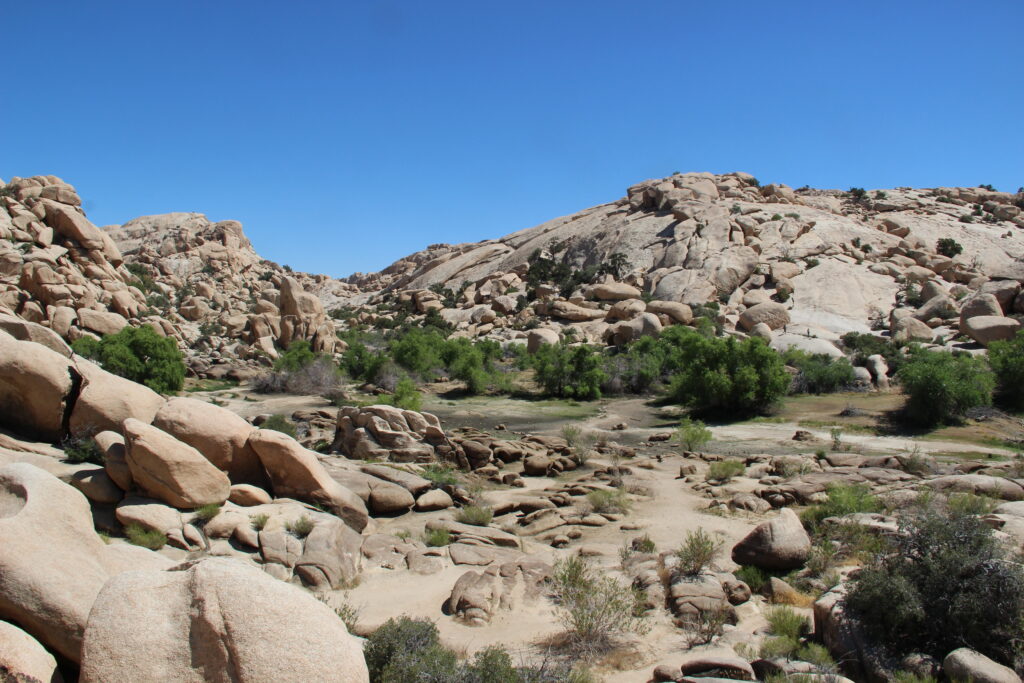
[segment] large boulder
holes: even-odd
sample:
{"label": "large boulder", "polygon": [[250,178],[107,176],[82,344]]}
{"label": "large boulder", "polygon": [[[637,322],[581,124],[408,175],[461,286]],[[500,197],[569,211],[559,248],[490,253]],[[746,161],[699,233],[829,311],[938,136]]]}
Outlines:
{"label": "large boulder", "polygon": [[185,683],[246,681],[367,683],[369,677],[360,646],[334,612],[303,589],[275,579],[257,568],[235,561],[212,558],[162,571],[131,572],[112,579],[101,591],[92,610],[85,635],[80,680],[84,683],[105,683],[109,681],[175,681]]}
{"label": "large boulder", "polygon": [[760,524],[733,547],[731,555],[734,562],[741,565],[751,565],[770,570],[783,570],[801,567],[808,558],[811,547],[811,541],[798,516],[790,509],[784,507],[778,517]]}
{"label": "large boulder", "polygon": [[896,341],[926,341],[930,342],[934,338],[935,334],[927,324],[910,316],[898,319],[893,326],[892,331],[892,338]]}
{"label": "large boulder", "polygon": [[22,435],[49,441],[58,441],[62,435],[67,399],[78,376],[66,357],[42,345],[26,341],[20,341],[0,330],[0,423]]}
{"label": "large boulder", "polygon": [[46,223],[61,235],[69,239],[88,250],[96,250],[103,251],[106,245],[101,230],[94,225],[80,212],[73,207],[53,200],[44,198],[39,200],[45,212]]}
{"label": "large boulder", "polygon": [[693,319],[693,315],[691,307],[680,302],[664,301],[655,300],[646,303],[646,311],[660,315],[666,315],[676,323],[685,324],[690,324]]}
{"label": "large boulder", "polygon": [[762,323],[767,324],[773,331],[782,328],[790,322],[790,316],[786,307],[779,303],[773,302],[765,302],[748,308],[740,315],[739,324],[744,330],[749,331],[753,329],[755,325]]}
{"label": "large boulder", "polygon": [[164,398],[146,386],[110,373],[86,359],[75,356],[75,366],[82,378],[80,393],[72,411],[69,427],[73,436],[90,436],[103,431],[120,429],[126,419],[133,418],[146,424],[151,423],[157,412],[164,403]]}
{"label": "large boulder", "polygon": [[999,317],[1003,316],[1003,311],[998,300],[993,294],[985,293],[979,293],[966,300],[961,308],[959,325],[961,332],[966,333],[965,322],[972,318],[982,316],[992,316]]}
{"label": "large boulder", "polygon": [[1014,670],[998,663],[978,652],[968,648],[964,647],[950,652],[943,661],[943,671],[947,679],[951,681],[969,681],[973,683],[1020,683],[1021,679]]}
{"label": "large boulder", "polygon": [[6,683],[62,683],[63,679],[57,668],[57,663],[53,656],[43,648],[37,640],[14,625],[0,621],[0,679]]}
{"label": "large boulder", "polygon": [[248,441],[255,451],[266,471],[276,497],[289,497],[319,505],[341,518],[356,531],[362,531],[368,523],[368,515],[365,503],[354,493],[331,478],[319,461],[316,454],[304,448],[297,442],[286,435],[272,430],[253,430]]}
{"label": "large boulder", "polygon": [[152,552],[138,547],[108,545],[96,534],[89,502],[80,492],[39,468],[22,462],[0,467],[0,618],[15,622],[54,651],[75,662],[79,661],[81,639],[94,598],[110,577],[128,569],[166,567],[170,561]]}
{"label": "large boulder", "polygon": [[545,328],[538,328],[529,331],[527,335],[527,349],[528,353],[535,353],[542,345],[553,345],[558,344],[560,338],[558,332],[554,330]]}
{"label": "large boulder", "polygon": [[261,463],[248,440],[253,428],[248,422],[233,412],[206,402],[188,398],[170,398],[156,414],[153,422],[155,426],[196,449],[218,468],[227,473],[233,483],[246,483],[262,487],[266,485],[267,479]]}
{"label": "large boulder", "polygon": [[962,331],[980,344],[987,346],[994,341],[1008,340],[1012,339],[1021,327],[1021,323],[1012,318],[997,316],[976,316],[962,322]]}
{"label": "large boulder", "polygon": [[634,286],[623,283],[612,282],[594,285],[590,290],[589,295],[595,299],[607,301],[619,301],[629,299],[641,299],[642,295],[641,291]]}
{"label": "large boulder", "polygon": [[195,508],[208,504],[220,504],[228,499],[231,483],[227,475],[216,467],[194,448],[176,439],[166,432],[135,419],[129,418],[124,422],[123,429],[126,445],[126,458],[134,483],[150,495],[177,508]]}

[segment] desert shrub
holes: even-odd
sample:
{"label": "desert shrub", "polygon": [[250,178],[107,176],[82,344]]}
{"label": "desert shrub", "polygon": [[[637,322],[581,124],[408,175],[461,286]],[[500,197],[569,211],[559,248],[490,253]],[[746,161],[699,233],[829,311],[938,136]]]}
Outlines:
{"label": "desert shrub", "polygon": [[631,542],[631,549],[637,552],[645,554],[653,554],[656,550],[656,544],[647,533],[644,536],[635,538]]}
{"label": "desert shrub", "polygon": [[710,481],[729,481],[732,477],[742,475],[745,471],[745,465],[742,461],[733,459],[714,462],[710,465],[705,478]]}
{"label": "desert shrub", "polygon": [[852,385],[855,379],[853,367],[845,357],[834,358],[824,354],[809,354],[794,348],[787,351],[784,357],[786,363],[800,371],[792,380],[790,387],[791,393],[808,393],[813,394],[834,393]]}
{"label": "desert shrub", "polygon": [[675,556],[678,561],[678,571],[685,575],[696,575],[701,573],[709,567],[719,549],[721,544],[703,529],[699,529],[695,532],[687,532],[684,542],[675,552]]}
{"label": "desert shrub", "polygon": [[734,572],[737,579],[747,584],[753,592],[759,593],[765,590],[770,584],[770,576],[766,574],[764,570],[753,565],[744,565]]}
{"label": "desert shrub", "polygon": [[400,379],[396,385],[393,393],[389,396],[382,397],[381,401],[405,410],[420,411],[422,403],[422,395],[411,378],[407,376]]}
{"label": "desert shrub", "polygon": [[988,359],[996,378],[996,399],[999,404],[1011,410],[1018,411],[1024,410],[1024,331],[1018,331],[1013,340],[992,342],[988,348]]}
{"label": "desert shrub", "polygon": [[807,620],[787,606],[776,606],[767,612],[768,629],[771,636],[762,643],[759,654],[763,658],[769,659],[782,658],[793,658],[801,648],[801,639],[809,633],[810,626]]}
{"label": "desert shrub", "polygon": [[65,454],[65,460],[71,463],[90,463],[100,465],[104,465],[104,457],[95,441],[91,438],[81,438],[69,437],[63,441],[60,445]]}
{"label": "desert shrub", "polygon": [[266,429],[283,433],[293,438],[296,438],[297,432],[295,425],[290,422],[284,415],[278,414],[274,414],[267,418],[263,423],[259,425],[260,429]]}
{"label": "desert shrub", "polygon": [[732,336],[724,339],[707,337],[681,326],[668,328],[663,336],[669,345],[669,355],[665,363],[673,370],[668,399],[697,411],[734,419],[762,411],[775,402],[785,393],[790,380],[779,355],[760,338],[749,338],[741,341]]}
{"label": "desert shrub", "polygon": [[967,355],[953,355],[949,353],[915,350],[906,364],[899,370],[898,377],[907,396],[905,412],[909,421],[926,426],[932,426],[958,419],[972,408],[991,404],[995,381],[993,373],[984,360]]}
{"label": "desert shrub", "polygon": [[673,438],[680,442],[687,451],[693,451],[702,447],[712,439],[712,433],[702,421],[687,418],[682,420],[673,435]]}
{"label": "desert shrub", "polygon": [[440,644],[437,628],[434,624],[424,619],[413,619],[403,617],[396,619],[390,619],[368,637],[364,649],[364,654],[372,683],[401,683],[418,680],[429,681],[444,681],[455,680],[458,665],[456,655]]}
{"label": "desert shrub", "polygon": [[269,514],[261,513],[250,516],[250,526],[256,531],[261,531],[269,520]]}
{"label": "desert shrub", "polygon": [[937,243],[936,251],[941,255],[951,258],[955,257],[963,252],[963,247],[954,238],[940,238]]}
{"label": "desert shrub", "polygon": [[458,522],[478,526],[485,526],[489,525],[493,517],[493,510],[489,507],[478,505],[468,505],[459,509],[456,518]]}
{"label": "desert shrub", "polygon": [[552,584],[552,596],[556,604],[558,616],[574,645],[585,653],[598,652],[609,647],[616,637],[628,633],[645,633],[648,629],[641,616],[643,610],[638,607],[638,596],[629,587],[621,585],[614,577],[607,576],[579,556],[557,561],[554,568]]}
{"label": "desert shrub", "polygon": [[280,354],[274,365],[274,370],[285,371],[293,371],[298,370],[314,362],[318,355],[312,351],[309,342],[302,340],[297,340],[292,342],[286,350]]}
{"label": "desert shrub", "polygon": [[194,510],[195,517],[200,523],[204,523],[210,521],[220,513],[222,507],[220,504],[210,503],[199,507]]}
{"label": "desert shrub", "polygon": [[158,550],[167,544],[167,538],[165,534],[155,529],[149,529],[137,523],[130,523],[125,529],[125,534],[128,541],[133,544],[153,550]]}
{"label": "desert shrub", "polygon": [[432,482],[437,487],[448,485],[452,486],[458,485],[459,480],[454,470],[450,467],[440,464],[432,464],[427,466],[420,472],[420,476]]}
{"label": "desert shrub", "polygon": [[613,355],[604,359],[603,370],[605,377],[601,385],[602,391],[609,394],[632,393],[637,394],[646,392],[662,379],[665,356],[663,346],[654,337],[643,337]]}
{"label": "desert shrub", "polygon": [[285,524],[286,530],[298,538],[304,538],[311,533],[315,525],[314,521],[306,515],[303,515],[298,518]]}
{"label": "desert shrub", "polygon": [[802,520],[807,524],[813,526],[825,519],[831,517],[840,517],[848,514],[880,512],[884,506],[872,493],[869,485],[858,483],[852,484],[830,484],[827,490],[827,500],[823,503],[809,507],[801,515]]}
{"label": "desert shrub", "polygon": [[587,493],[587,501],[593,512],[600,513],[610,513],[623,514],[628,512],[631,507],[631,503],[626,492],[620,489],[607,490],[603,489],[599,489]]}
{"label": "desert shrub", "polygon": [[526,362],[534,369],[536,380],[546,395],[564,398],[574,398],[582,400],[593,400],[601,397],[601,386],[607,377],[601,367],[601,357],[588,345],[570,346],[562,342],[556,345],[543,345],[532,355],[527,357]]}
{"label": "desert shrub", "polygon": [[866,365],[868,357],[878,354],[883,356],[891,373],[899,370],[905,360],[903,355],[900,351],[902,344],[868,333],[851,332],[842,336],[841,340],[844,347],[853,354],[853,364],[860,366]]}
{"label": "desert shrub", "polygon": [[867,193],[864,188],[856,187],[851,187],[848,192],[849,196],[855,201],[860,201],[866,198]]}
{"label": "desert shrub", "polygon": [[322,354],[314,355],[308,363],[296,366],[294,357],[286,366],[292,369],[279,369],[262,375],[253,381],[252,388],[256,393],[289,393],[303,395],[317,395],[331,398],[342,394],[341,372],[330,357]]}
{"label": "desert shrub", "polygon": [[869,636],[896,655],[921,652],[940,658],[955,648],[969,647],[1005,664],[1014,665],[1024,639],[1024,575],[1020,565],[1007,559],[1007,552],[981,518],[931,508],[901,519],[901,533],[893,538],[891,548],[879,554],[852,579],[844,605],[860,622]]}
{"label": "desert shrub", "polygon": [[800,641],[796,639],[786,636],[771,636],[763,641],[758,651],[758,655],[764,659],[789,659],[793,657],[800,648]]}
{"label": "desert shrub", "polygon": [[173,338],[159,336],[149,324],[138,327],[127,326],[115,334],[105,336],[98,341],[88,338],[78,339],[71,345],[75,352],[99,363],[105,370],[138,383],[144,384],[158,393],[169,393],[181,390],[184,381],[185,367],[182,354]]}
{"label": "desert shrub", "polygon": [[959,515],[983,515],[990,514],[1002,501],[986,496],[966,492],[954,493],[947,498],[946,504],[952,514]]}
{"label": "desert shrub", "polygon": [[424,535],[424,541],[428,546],[435,547],[441,547],[449,545],[452,541],[451,533],[446,528],[433,528],[426,531]]}
{"label": "desert shrub", "polygon": [[359,608],[346,600],[339,606],[333,607],[333,611],[345,625],[349,633],[355,634],[361,613]]}
{"label": "desert shrub", "polygon": [[376,382],[380,372],[387,363],[389,359],[387,355],[373,351],[364,343],[360,341],[352,341],[342,356],[342,366],[345,372],[354,379],[366,382]]}

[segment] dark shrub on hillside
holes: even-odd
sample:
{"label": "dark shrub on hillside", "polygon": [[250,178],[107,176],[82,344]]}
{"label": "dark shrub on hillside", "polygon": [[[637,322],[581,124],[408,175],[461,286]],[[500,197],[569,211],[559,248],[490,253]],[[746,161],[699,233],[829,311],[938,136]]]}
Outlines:
{"label": "dark shrub on hillside", "polygon": [[148,324],[140,327],[126,327],[116,334],[106,335],[98,341],[87,337],[75,341],[71,346],[76,353],[96,361],[107,371],[145,385],[160,393],[169,393],[181,390],[185,374],[183,357],[174,339],[160,336]]}
{"label": "dark shrub on hillside", "polygon": [[996,398],[999,404],[1011,410],[1018,411],[1024,410],[1024,331],[1019,331],[1012,340],[992,342],[989,346],[988,353],[989,362],[995,374],[997,383]]}
{"label": "dark shrub on hillside", "polygon": [[785,394],[790,382],[780,355],[759,338],[750,338],[740,341],[734,337],[722,338],[707,337],[687,328],[675,332],[676,328],[670,328],[667,367],[674,369],[668,395],[670,400],[693,409],[698,412],[723,417],[739,417],[758,413],[769,407]]}
{"label": "dark shrub on hillside", "polygon": [[963,247],[954,238],[940,238],[937,243],[937,253],[944,256],[951,258],[955,257],[963,252]]}
{"label": "dark shrub on hillside", "polygon": [[876,355],[882,355],[885,359],[891,373],[897,372],[905,360],[900,350],[903,344],[895,343],[890,340],[867,333],[849,332],[841,338],[844,347],[853,354],[853,364],[860,366],[865,366],[869,356]]}
{"label": "dark shrub on hillside", "polygon": [[1024,575],[1019,564],[1011,561],[990,528],[979,517],[939,511],[933,509],[904,519],[890,550],[878,556],[852,580],[845,604],[873,639],[896,655],[922,651],[940,659],[955,648],[969,647],[1006,664],[1013,665],[1024,641]]}
{"label": "dark shrub on hillside", "polygon": [[910,421],[925,426],[932,426],[958,419],[972,408],[991,404],[995,382],[995,377],[985,360],[971,356],[921,350],[915,350],[897,374],[899,380],[907,397],[905,412]]}

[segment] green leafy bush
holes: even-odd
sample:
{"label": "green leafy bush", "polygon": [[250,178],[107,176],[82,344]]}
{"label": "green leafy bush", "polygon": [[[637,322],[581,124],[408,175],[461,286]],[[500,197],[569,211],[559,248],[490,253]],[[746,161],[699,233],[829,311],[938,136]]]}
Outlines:
{"label": "green leafy bush", "polygon": [[449,545],[452,541],[451,533],[446,528],[434,528],[426,531],[424,535],[424,542],[431,547],[441,547]]}
{"label": "green leafy bush", "polygon": [[926,426],[933,426],[960,418],[971,408],[991,404],[996,379],[985,360],[967,355],[953,355],[949,353],[915,350],[906,364],[899,370],[898,377],[907,396],[905,413],[912,422]]}
{"label": "green leafy bush", "polygon": [[858,483],[852,484],[830,484],[827,490],[827,498],[826,502],[807,508],[801,515],[802,521],[812,526],[829,517],[840,517],[848,514],[859,513],[871,513],[880,512],[884,506],[872,493],[869,485]]}
{"label": "green leafy bush", "polygon": [[398,382],[392,395],[381,398],[381,401],[405,410],[417,411],[421,410],[422,400],[422,395],[411,378],[405,376]]}
{"label": "green leafy bush", "polygon": [[61,442],[61,447],[64,451],[66,460],[71,463],[90,463],[100,465],[104,465],[104,457],[95,441],[91,438],[78,438],[70,437]]}
{"label": "green leafy bush", "polygon": [[794,393],[806,393],[815,394],[832,393],[843,390],[853,384],[855,380],[854,368],[845,357],[834,358],[825,354],[810,354],[794,348],[787,351],[784,357],[786,364],[796,368],[799,372],[792,380],[790,391]]}
{"label": "green leafy bush", "polygon": [[543,345],[532,355],[527,358],[528,364],[534,368],[536,380],[542,387],[546,395],[564,398],[574,398],[582,400],[593,400],[601,397],[601,386],[607,377],[603,370],[600,356],[590,347],[585,345],[570,346],[562,342],[556,345]]}
{"label": "green leafy bush", "polygon": [[258,428],[275,431],[283,433],[293,438],[297,438],[297,431],[295,425],[290,422],[284,415],[278,414],[274,414],[267,418]]}
{"label": "green leafy bush", "polygon": [[645,634],[649,629],[643,618],[643,611],[639,596],[630,589],[594,567],[583,558],[576,556],[557,561],[554,568],[552,584],[552,596],[555,602],[558,616],[573,644],[584,653],[594,653],[607,649],[617,636],[629,633]]}
{"label": "green leafy bush", "polygon": [[194,511],[196,519],[202,524],[211,520],[219,514],[222,506],[220,504],[212,503],[198,507]]}
{"label": "green leafy bush", "polygon": [[1020,666],[1019,655],[1024,638],[1024,574],[1019,564],[1008,559],[1006,550],[980,518],[931,508],[901,520],[901,533],[892,538],[892,548],[879,554],[852,579],[844,605],[860,622],[869,636],[896,656],[914,652],[922,652],[940,658],[955,648],[969,647],[1007,665]]}
{"label": "green leafy bush", "polygon": [[727,481],[736,476],[742,475],[745,471],[745,465],[742,461],[734,459],[730,459],[714,462],[710,465],[706,476],[706,480],[713,481]]}
{"label": "green leafy bush", "polygon": [[951,258],[955,257],[963,252],[963,247],[954,238],[940,238],[937,243],[936,251],[941,255]]}
{"label": "green leafy bush", "polygon": [[712,433],[702,421],[685,418],[680,423],[672,437],[680,442],[687,451],[695,451],[711,441],[712,437]]}
{"label": "green leafy bush", "polygon": [[281,371],[297,371],[311,364],[317,359],[318,355],[312,351],[309,342],[302,340],[296,340],[291,343],[287,350],[281,353],[274,364],[274,369]]}
{"label": "green leafy bush", "polygon": [[1011,410],[1018,411],[1024,411],[1024,331],[1018,331],[1013,340],[992,342],[988,348],[988,359],[996,378],[996,399],[999,404]]}
{"label": "green leafy bush", "polygon": [[678,563],[678,570],[685,575],[698,575],[709,567],[719,549],[721,544],[703,529],[699,529],[695,532],[688,531],[683,544],[674,552]]}
{"label": "green leafy bush", "polygon": [[98,341],[90,338],[78,339],[71,345],[75,352],[96,361],[109,372],[145,385],[160,393],[169,393],[181,390],[184,381],[185,367],[182,354],[173,338],[159,336],[149,324],[138,327],[127,326],[116,334],[106,335]]}
{"label": "green leafy bush", "polygon": [[593,512],[600,513],[610,513],[623,514],[628,512],[631,507],[631,502],[625,492],[620,489],[604,490],[606,489],[598,489],[587,494],[587,501]]}
{"label": "green leafy bush", "polygon": [[759,593],[765,590],[770,584],[770,578],[765,571],[758,567],[751,565],[744,565],[734,572],[737,579],[747,584],[753,592]]}
{"label": "green leafy bush", "polygon": [[668,329],[663,336],[668,337],[670,355],[666,363],[674,370],[669,391],[670,400],[700,412],[734,419],[763,411],[784,395],[790,380],[780,356],[760,338],[749,338],[741,341],[732,336],[724,339],[707,337],[677,325]]}
{"label": "green leafy bush", "polygon": [[450,467],[440,464],[432,464],[427,466],[420,472],[420,476],[432,482],[437,487],[448,485],[454,486],[459,484],[459,479],[454,470]]}

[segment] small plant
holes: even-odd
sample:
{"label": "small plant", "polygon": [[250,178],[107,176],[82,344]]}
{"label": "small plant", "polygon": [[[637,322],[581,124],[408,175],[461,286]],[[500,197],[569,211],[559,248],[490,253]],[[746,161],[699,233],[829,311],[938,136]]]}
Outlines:
{"label": "small plant", "polygon": [[493,510],[488,507],[474,504],[462,507],[457,514],[456,518],[458,522],[476,526],[485,526],[489,525],[493,517]]}
{"label": "small plant", "polygon": [[712,437],[712,433],[702,421],[685,418],[679,425],[672,437],[681,443],[686,451],[695,451],[711,441]]}
{"label": "small plant", "polygon": [[424,542],[431,547],[441,547],[449,545],[452,541],[451,535],[448,529],[442,528],[433,528],[426,531],[424,535]]}
{"label": "small plant", "polygon": [[260,425],[260,429],[266,429],[283,433],[293,438],[296,438],[297,432],[295,425],[290,422],[284,415],[278,414],[273,414]]}
{"label": "small plant", "polygon": [[830,429],[830,437],[832,441],[832,450],[835,452],[842,450],[842,430],[838,427],[834,427]]}
{"label": "small plant", "polygon": [[594,440],[593,435],[585,434],[581,428],[575,425],[564,425],[561,430],[561,435],[571,449],[571,457],[575,463],[579,466],[585,465],[589,458],[589,450]]}
{"label": "small plant", "polygon": [[952,513],[962,515],[983,515],[990,514],[999,505],[1001,501],[983,495],[979,495],[967,492],[961,493],[954,493],[949,496],[947,500],[947,506]]}
{"label": "small plant", "polygon": [[810,625],[805,617],[797,613],[791,608],[787,606],[777,606],[769,610],[766,616],[770,633],[779,636],[787,637],[797,640],[807,635],[810,631]]}
{"label": "small plant", "polygon": [[420,476],[432,482],[435,487],[450,486],[454,486],[459,484],[459,480],[455,472],[452,468],[442,464],[431,464],[426,467],[420,472]]}
{"label": "small plant", "polygon": [[590,491],[587,495],[587,502],[594,513],[602,513],[625,514],[631,509],[631,502],[626,492],[619,489],[608,490],[602,489]]}
{"label": "small plant", "polygon": [[585,656],[606,650],[617,636],[632,632],[643,635],[650,627],[644,623],[641,609],[638,605],[638,594],[609,576],[604,576],[583,558],[575,556],[556,562],[552,580],[552,594],[560,620],[565,627],[574,646]]}
{"label": "small plant", "polygon": [[250,526],[256,531],[262,531],[269,520],[269,515],[264,513],[259,513],[254,515],[250,516]]}
{"label": "small plant", "polygon": [[396,407],[405,410],[417,411],[421,410],[422,402],[422,394],[416,387],[416,385],[410,377],[404,376],[397,384],[392,395],[386,398],[387,402]]}
{"label": "small plant", "polygon": [[936,251],[941,255],[951,258],[955,257],[963,252],[963,247],[954,238],[940,238],[937,243]]}
{"label": "small plant", "polygon": [[306,538],[312,531],[315,525],[314,521],[306,515],[302,515],[298,519],[286,523],[285,527],[288,532],[301,539]]}
{"label": "small plant", "polygon": [[883,508],[882,503],[871,493],[871,489],[866,484],[833,484],[827,490],[828,497],[825,503],[807,508],[800,516],[807,523],[812,526],[824,519],[831,517],[840,517],[848,514],[880,512]]}
{"label": "small plant", "polygon": [[221,510],[221,505],[213,503],[202,506],[194,510],[195,519],[201,523],[205,523],[211,520],[219,514]]}
{"label": "small plant", "polygon": [[633,551],[644,554],[653,554],[656,550],[656,544],[647,533],[644,536],[632,539],[631,546]]}
{"label": "small plant", "polygon": [[886,192],[881,190],[877,190],[875,193],[874,198],[877,200],[883,200],[887,198],[888,196]]}
{"label": "small plant", "polygon": [[412,534],[408,529],[403,529],[396,532],[394,535],[403,541],[407,541],[411,538]]}
{"label": "small plant", "polygon": [[154,529],[149,529],[137,523],[130,523],[125,529],[126,538],[130,543],[153,550],[158,550],[167,544],[167,536],[163,533]]}
{"label": "small plant", "polygon": [[342,621],[350,634],[356,633],[360,616],[361,610],[351,603],[346,600],[341,605],[334,608],[334,612]]}
{"label": "small plant", "polygon": [[705,478],[709,481],[727,482],[736,476],[740,476],[744,474],[746,469],[742,461],[734,459],[728,459],[711,463]]}
{"label": "small plant", "polygon": [[783,218],[784,217],[780,214],[776,213],[772,215],[771,220],[774,221],[782,220]]}
{"label": "small plant", "polygon": [[723,633],[724,625],[728,623],[729,617],[728,611],[724,609],[701,610],[699,616],[694,620],[689,621],[686,625],[688,627],[687,642],[688,648],[708,644]]}
{"label": "small plant", "polygon": [[66,460],[71,463],[90,463],[100,465],[104,465],[104,457],[95,441],[91,438],[69,438],[61,443],[61,447],[64,451]]}
{"label": "small plant", "polygon": [[720,542],[716,541],[712,536],[702,529],[699,529],[695,532],[688,532],[682,546],[674,553],[678,561],[678,571],[685,575],[696,575],[700,574],[709,567],[720,546]]}
{"label": "small plant", "polygon": [[746,583],[751,590],[756,593],[760,593],[767,589],[770,584],[770,577],[761,568],[751,565],[743,565],[734,574],[737,579]]}
{"label": "small plant", "polygon": [[851,187],[848,192],[849,196],[854,200],[852,201],[858,202],[866,198],[867,193],[865,189],[860,187]]}

